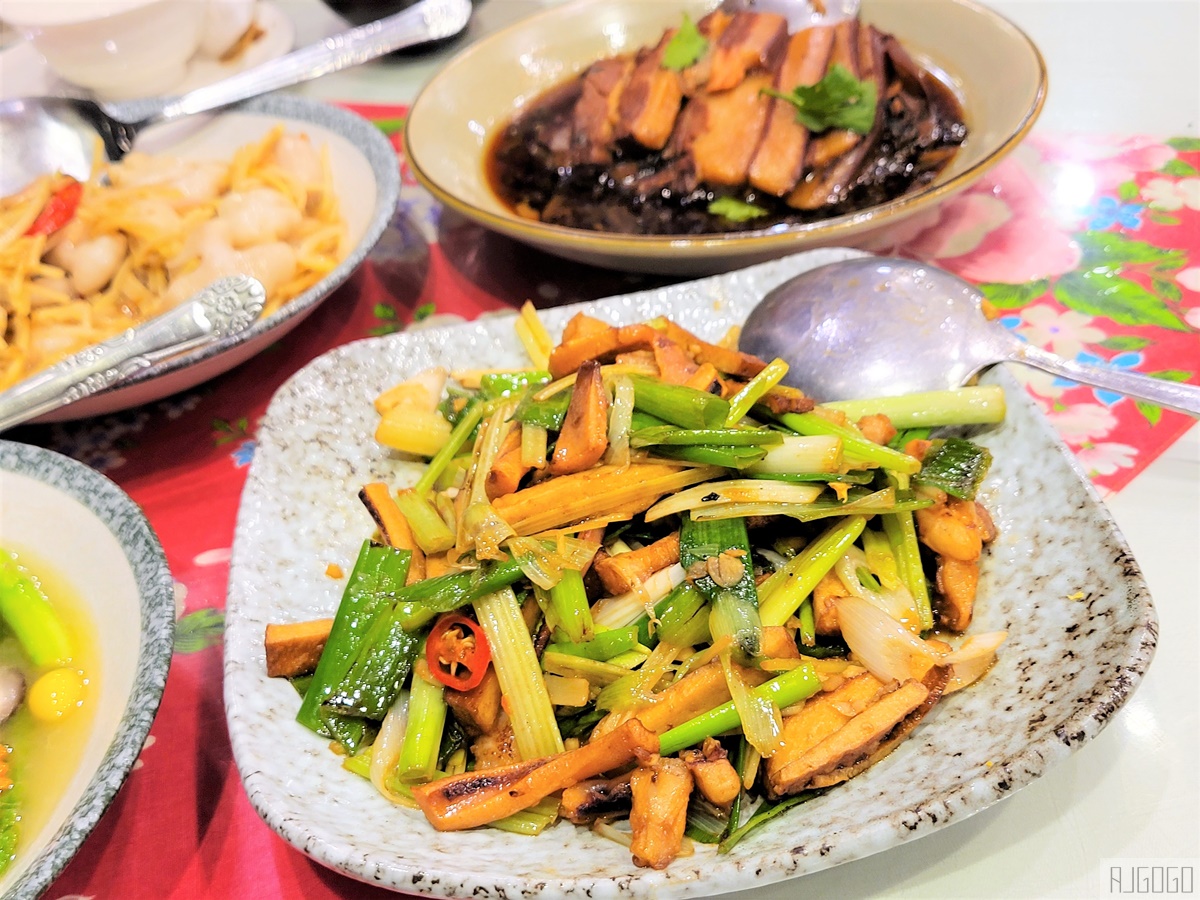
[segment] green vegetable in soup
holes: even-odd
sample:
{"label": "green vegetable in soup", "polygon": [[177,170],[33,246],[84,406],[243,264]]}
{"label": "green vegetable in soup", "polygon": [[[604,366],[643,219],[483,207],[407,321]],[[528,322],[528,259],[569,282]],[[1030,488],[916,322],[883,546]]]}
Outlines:
{"label": "green vegetable in soup", "polygon": [[0,876],[5,872],[15,856],[19,837],[20,814],[15,789],[11,787],[0,794]]}
{"label": "green vegetable in soup", "polygon": [[0,615],[16,637],[33,665],[38,668],[62,665],[74,658],[74,649],[65,627],[56,615],[49,602],[35,581],[26,574],[8,551],[0,549]]}

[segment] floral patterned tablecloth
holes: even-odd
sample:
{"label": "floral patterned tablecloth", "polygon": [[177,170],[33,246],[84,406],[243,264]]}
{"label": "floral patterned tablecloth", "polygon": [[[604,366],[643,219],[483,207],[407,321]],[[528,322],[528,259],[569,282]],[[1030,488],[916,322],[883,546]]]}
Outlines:
{"label": "floral patterned tablecloth", "polygon": [[[245,797],[232,759],[222,704],[220,647],[228,560],[239,496],[255,446],[254,431],[272,393],[293,372],[328,348],[362,337],[513,308],[529,297],[542,306],[589,299],[660,284],[651,278],[593,270],[551,258],[491,234],[439,208],[406,172],[397,218],[366,265],[296,330],[245,365],[199,388],[148,406],[89,421],[18,429],[10,437],[60,450],[113,477],[142,506],[162,539],[176,582],[179,623],[174,661],[159,715],[134,771],[94,833],[46,896],[128,898],[383,896],[383,892],[330,872],[287,845],[259,820]],[[976,185],[876,248],[936,263],[982,285],[1006,325],[1024,339],[1074,359],[1132,369],[1168,380],[1200,382],[1200,139],[1087,138],[1034,136]],[[1192,420],[1175,413],[1024,370],[1017,373],[1103,492],[1117,492],[1187,429]],[[396,139],[403,109],[355,106]]]}

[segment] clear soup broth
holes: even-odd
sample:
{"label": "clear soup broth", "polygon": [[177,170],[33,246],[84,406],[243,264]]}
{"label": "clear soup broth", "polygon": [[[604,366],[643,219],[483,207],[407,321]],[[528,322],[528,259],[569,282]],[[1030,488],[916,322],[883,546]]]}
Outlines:
{"label": "clear soup broth", "polygon": [[15,714],[0,726],[0,742],[8,748],[8,774],[12,781],[11,800],[17,811],[15,850],[0,860],[0,873],[16,858],[20,858],[29,839],[40,831],[51,817],[73,778],[87,744],[93,723],[100,672],[95,627],[72,585],[54,571],[53,567],[17,547],[8,547],[19,565],[38,585],[65,626],[76,652],[68,667],[83,671],[85,682],[82,703],[70,714],[55,722],[41,721],[30,712],[28,689],[47,669],[34,669],[15,637],[6,626],[0,624],[0,667],[14,666],[25,674],[27,696]]}

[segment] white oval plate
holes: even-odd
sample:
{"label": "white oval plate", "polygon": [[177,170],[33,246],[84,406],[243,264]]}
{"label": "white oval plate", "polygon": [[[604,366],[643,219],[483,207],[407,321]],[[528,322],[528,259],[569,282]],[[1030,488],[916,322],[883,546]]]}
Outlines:
{"label": "white oval plate", "polygon": [[159,705],[173,651],[175,612],[173,583],[161,545],[140,508],[113,482],[77,461],[40,448],[0,440],[0,546],[27,552],[53,568],[55,575],[71,586],[96,626],[99,694],[92,698],[96,715],[78,769],[39,832],[21,836],[14,863],[0,882],[0,894],[9,900],[31,900],[42,892],[66,865],[112,800],[139,755]]}
{"label": "white oval plate", "polygon": [[355,114],[315,100],[277,93],[252,100],[217,115],[200,117],[151,130],[138,140],[137,148],[192,158],[228,158],[236,148],[259,139],[279,123],[284,123],[288,132],[309,134],[316,146],[328,146],[334,184],[347,225],[351,251],[341,263],[321,281],[245,331],[201,349],[151,366],[122,385],[46,414],[38,421],[62,421],[104,414],[147,403],[191,387],[233,368],[292,330],[352,274],[380,238],[394,212],[399,193],[399,168],[392,145],[374,125]]}
{"label": "white oval plate", "polygon": [[[698,896],[756,887],[886,850],[980,811],[1038,776],[1098,733],[1139,682],[1154,652],[1157,620],[1140,571],[1111,518],[1061,442],[1013,379],[1001,371],[987,376],[1005,388],[1010,411],[1005,423],[978,436],[996,455],[983,495],[1000,531],[984,560],[974,631],[1009,630],[997,664],[980,683],[939,703],[917,731],[885,760],[846,784],[776,819],[722,856],[704,845],[661,872],[635,868],[627,849],[563,822],[534,839],[488,830],[438,834],[420,814],[387,804],[366,781],[343,771],[325,741],[293,721],[300,700],[288,682],[266,678],[262,635],[266,624],[332,615],[343,585],[323,574],[331,561],[347,570],[373,523],[356,496],[361,485],[373,479],[411,485],[419,467],[399,461],[374,442],[373,395],[415,370],[432,365],[484,367],[527,364],[509,318],[494,319],[349,344],[315,360],[282,387],[267,410],[239,513],[231,568],[225,644],[225,699],[234,755],[250,799],[262,817],[289,842],[328,866],[395,890],[446,897],[621,896],[648,898]],[[822,249],[708,279],[541,313],[553,333],[579,310],[625,324],[665,314],[712,340],[740,321],[767,291],[800,271],[857,253]]]}

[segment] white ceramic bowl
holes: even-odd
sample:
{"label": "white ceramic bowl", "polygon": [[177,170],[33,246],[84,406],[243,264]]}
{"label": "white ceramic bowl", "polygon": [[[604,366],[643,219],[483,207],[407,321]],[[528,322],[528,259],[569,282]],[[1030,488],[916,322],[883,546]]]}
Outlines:
{"label": "white ceramic bowl", "polygon": [[720,271],[814,247],[863,243],[893,225],[965,188],[1020,142],[1040,113],[1047,87],[1043,59],[1029,38],[1005,19],[970,0],[862,0],[862,18],[897,36],[918,62],[943,73],[962,103],[971,134],[948,167],[929,185],[884,204],[818,222],[767,230],[690,236],[602,233],[531,221],[515,214],[491,189],[484,167],[491,140],[515,113],[549,87],[561,83],[596,60],[658,41],[666,27],[678,25],[685,10],[696,20],[716,4],[711,0],[579,0],[543,12],[478,42],[453,59],[428,84],[411,108],[405,132],[406,155],[416,177],[445,205],[491,229],[560,256],[610,268],[658,273],[694,275]]}
{"label": "white ceramic bowl", "polygon": [[99,819],[138,758],[158,707],[172,655],[175,617],[173,582],[160,544],[140,508],[112,482],[83,464],[47,450],[0,440],[0,545],[28,553],[53,569],[55,576],[69,586],[96,625],[99,693],[91,697],[95,717],[78,768],[45,824],[36,833],[22,834],[14,862],[0,883],[0,894],[9,900],[30,900],[39,895],[62,870]]}
{"label": "white ceramic bowl", "polygon": [[324,103],[290,95],[278,94],[255,99],[215,116],[201,117],[146,132],[137,148],[173,154],[188,158],[226,158],[238,147],[258,139],[282,121],[290,132],[308,134],[317,146],[328,146],[334,184],[347,224],[351,251],[341,263],[321,281],[245,331],[201,349],[153,365],[120,386],[49,413],[39,421],[59,421],[99,415],[150,402],[191,387],[235,367],[291,331],[353,273],[381,237],[394,211],[399,193],[399,169],[392,145],[374,125],[357,115]]}
{"label": "white ceramic bowl", "polygon": [[[858,777],[779,817],[723,855],[706,845],[660,872],[634,867],[627,849],[563,822],[534,839],[488,829],[439,834],[418,813],[388,804],[366,781],[345,771],[327,743],[294,721],[299,699],[286,680],[266,678],[262,640],[264,625],[333,615],[343,584],[324,575],[329,562],[350,571],[357,548],[375,526],[356,496],[362,484],[380,479],[398,487],[413,483],[422,467],[389,454],[374,441],[374,394],[414,371],[431,365],[489,367],[527,364],[509,316],[352,343],[317,359],[280,388],[259,427],[258,443],[240,508],[232,556],[225,636],[225,702],[234,755],[252,805],[286,840],[325,864],[361,879],[410,893],[473,898],[709,896],[802,875],[888,849],[966,818],[1032,781],[1096,735],[1139,683],[1156,646],[1156,617],[1143,579],[1115,525],[1070,454],[1015,380],[1000,370],[986,377],[1004,386],[1009,411],[1005,423],[975,435],[996,457],[982,494],[1000,532],[985,556],[973,632],[1009,631],[997,663],[981,682],[940,702],[897,751]],[[580,309],[617,324],[670,315],[711,341],[744,318],[767,291],[802,271],[855,253],[826,248],[716,277],[540,313],[553,334]]]}

